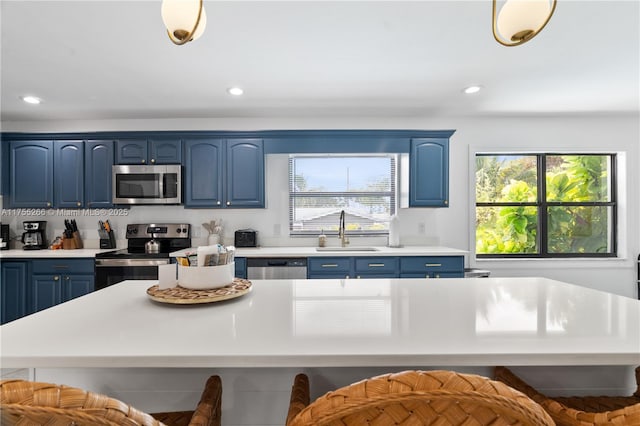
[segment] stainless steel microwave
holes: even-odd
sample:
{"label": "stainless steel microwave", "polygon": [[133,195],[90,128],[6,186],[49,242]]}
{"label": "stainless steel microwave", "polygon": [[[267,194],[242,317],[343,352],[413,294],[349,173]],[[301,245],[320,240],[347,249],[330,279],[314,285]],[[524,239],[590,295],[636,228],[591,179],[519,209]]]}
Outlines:
{"label": "stainless steel microwave", "polygon": [[181,204],[181,165],[113,165],[112,190],[113,195],[112,200],[114,204],[134,204],[138,205],[151,204]]}

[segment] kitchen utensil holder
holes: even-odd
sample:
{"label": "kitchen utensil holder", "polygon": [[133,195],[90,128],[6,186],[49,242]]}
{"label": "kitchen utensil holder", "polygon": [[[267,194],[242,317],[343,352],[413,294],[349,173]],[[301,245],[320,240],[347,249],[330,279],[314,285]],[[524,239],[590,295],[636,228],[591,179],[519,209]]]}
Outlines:
{"label": "kitchen utensil holder", "polygon": [[100,238],[99,247],[102,249],[115,249],[116,247],[116,242],[113,230],[106,231],[100,230],[99,232]]}
{"label": "kitchen utensil holder", "polygon": [[62,240],[62,249],[67,250],[77,249],[76,243],[74,238],[69,238],[63,237]]}
{"label": "kitchen utensil holder", "polygon": [[72,235],[76,250],[77,249],[81,249],[83,248],[83,244],[82,240],[78,231],[74,231]]}

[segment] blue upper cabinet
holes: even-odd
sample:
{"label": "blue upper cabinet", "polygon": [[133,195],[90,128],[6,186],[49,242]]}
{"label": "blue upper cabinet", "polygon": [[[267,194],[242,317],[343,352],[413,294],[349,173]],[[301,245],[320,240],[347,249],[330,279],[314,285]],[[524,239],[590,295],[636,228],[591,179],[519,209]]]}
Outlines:
{"label": "blue upper cabinet", "polygon": [[153,139],[149,141],[149,163],[154,164],[180,164],[182,159],[182,147],[181,140],[173,140]]}
{"label": "blue upper cabinet", "polygon": [[54,179],[53,170],[54,154],[53,141],[11,141],[9,148],[9,165],[10,169],[9,184],[9,206],[15,208],[27,207],[36,208],[48,208],[53,206],[53,197]]}
{"label": "blue upper cabinet", "polygon": [[184,174],[184,206],[189,207],[223,207],[223,177],[224,141],[220,139],[203,139],[199,140],[184,140],[185,161]]}
{"label": "blue upper cabinet", "polygon": [[448,207],[449,203],[448,199],[449,149],[449,140],[445,138],[416,138],[411,140],[410,152],[409,207]]}
{"label": "blue upper cabinet", "polygon": [[225,202],[226,206],[234,208],[262,208],[265,206],[264,183],[264,152],[262,139],[231,139],[227,141],[227,165],[226,198]]}
{"label": "blue upper cabinet", "polygon": [[112,206],[112,167],[114,163],[114,143],[110,140],[91,140],[85,142],[85,156],[84,160],[85,168],[85,206],[88,208],[107,208]]}
{"label": "blue upper cabinet", "polygon": [[181,164],[181,141],[173,139],[167,140],[162,139],[152,140],[116,140],[116,164],[129,164],[133,165],[148,164]]}
{"label": "blue upper cabinet", "polygon": [[79,208],[84,206],[84,145],[82,141],[54,141],[54,170],[55,174],[54,181],[55,207],[62,208]]}
{"label": "blue upper cabinet", "polygon": [[185,166],[184,203],[186,207],[229,208],[264,208],[264,155],[262,139],[197,139],[184,141],[184,162]]}

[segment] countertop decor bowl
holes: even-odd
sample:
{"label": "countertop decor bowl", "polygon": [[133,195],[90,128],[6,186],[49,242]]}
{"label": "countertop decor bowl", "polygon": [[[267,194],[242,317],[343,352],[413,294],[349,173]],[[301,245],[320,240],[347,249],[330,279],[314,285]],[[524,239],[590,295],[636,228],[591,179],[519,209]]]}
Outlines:
{"label": "countertop decor bowl", "polygon": [[234,281],[235,269],[235,261],[228,264],[217,266],[207,266],[203,267],[178,265],[178,285],[182,287],[197,290],[223,287],[230,284]]}

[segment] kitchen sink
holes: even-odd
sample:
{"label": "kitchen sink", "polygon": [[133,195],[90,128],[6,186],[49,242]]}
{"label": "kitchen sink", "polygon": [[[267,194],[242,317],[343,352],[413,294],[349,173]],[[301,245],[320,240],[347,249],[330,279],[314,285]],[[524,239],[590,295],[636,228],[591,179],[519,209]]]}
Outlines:
{"label": "kitchen sink", "polygon": [[374,247],[360,247],[355,246],[351,247],[316,247],[316,251],[323,252],[332,252],[353,251],[378,251],[378,249]]}

